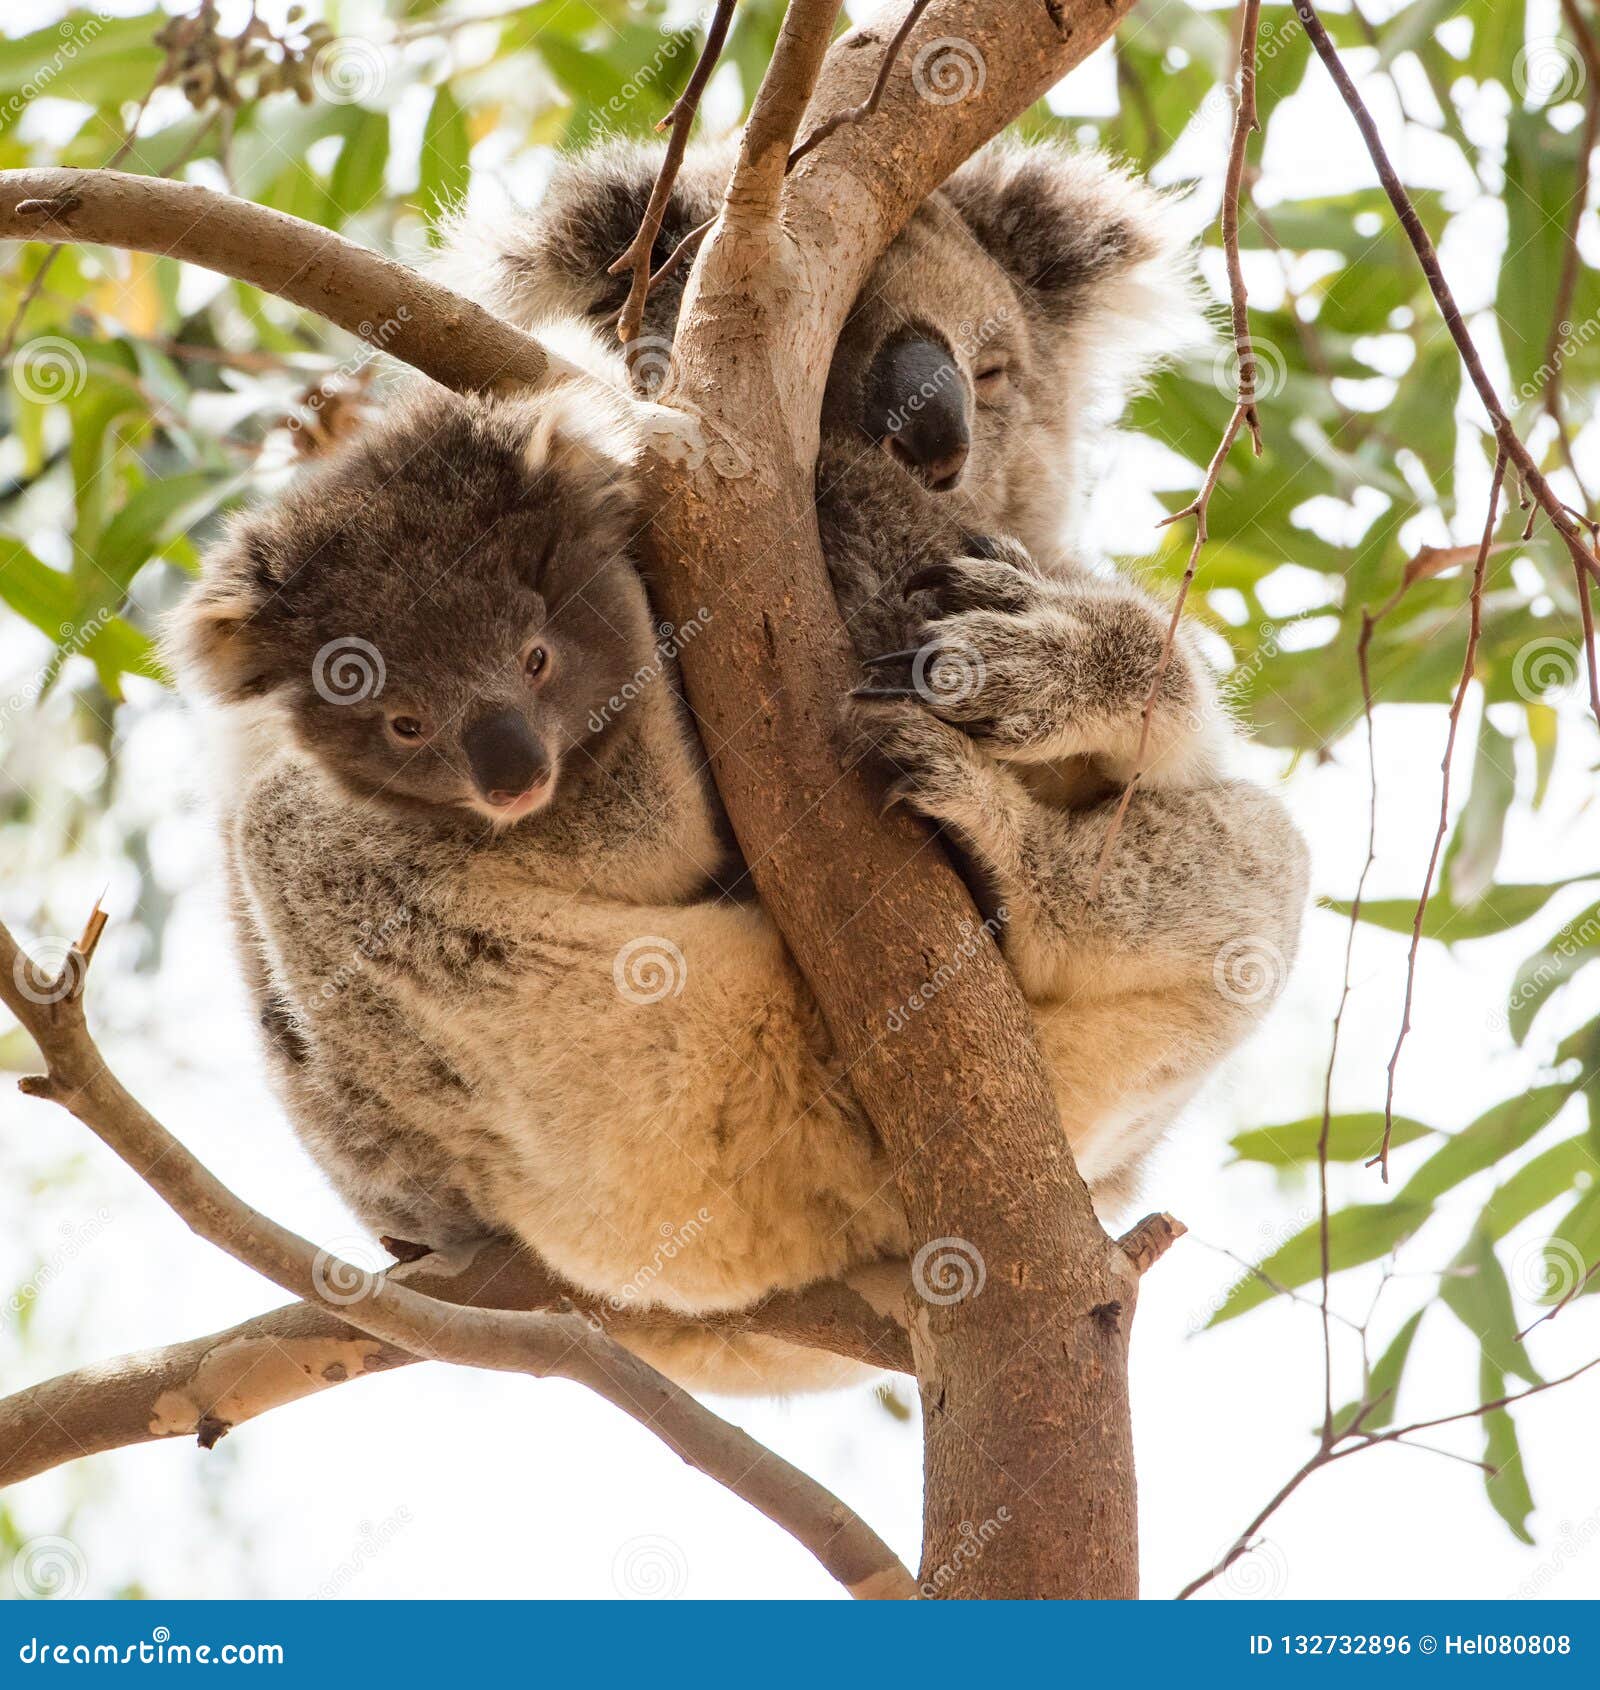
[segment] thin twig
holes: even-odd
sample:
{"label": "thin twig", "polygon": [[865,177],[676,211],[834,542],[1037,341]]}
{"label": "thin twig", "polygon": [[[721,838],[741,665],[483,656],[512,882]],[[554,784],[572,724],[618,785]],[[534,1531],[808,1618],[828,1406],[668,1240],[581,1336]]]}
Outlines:
{"label": "thin twig", "polygon": [[1257,459],[1263,450],[1260,420],[1256,404],[1257,366],[1248,319],[1248,299],[1240,252],[1240,210],[1249,139],[1260,128],[1256,95],[1256,54],[1261,0],[1243,0],[1239,54],[1239,89],[1221,211],[1221,228],[1230,289],[1231,316],[1238,364],[1238,394]]}
{"label": "thin twig", "polygon": [[1180,1600],[1189,1597],[1222,1574],[1250,1549],[1255,1534],[1297,1489],[1318,1470],[1383,1443],[1422,1448],[1414,1444],[1415,1434],[1442,1426],[1479,1418],[1573,1381],[1600,1366],[1599,1356],[1560,1377],[1533,1385],[1465,1410],[1381,1432],[1369,1433],[1360,1430],[1364,1421],[1378,1405],[1375,1401],[1364,1404],[1335,1443],[1343,1447],[1320,1446],[1262,1507],[1219,1562],[1189,1581],[1177,1594]]}
{"label": "thin twig", "polygon": [[1227,457],[1246,422],[1246,405],[1242,402],[1237,403],[1206,473],[1199,493],[1191,503],[1163,521],[1164,527],[1193,516],[1196,526],[1188,561],[1178,589],[1160,656],[1144,703],[1140,737],[1135,756],[1135,771],[1125,786],[1107,832],[1090,887],[1090,902],[1098,898],[1101,883],[1128,809],[1143,774],[1156,702],[1175,648],[1178,627],[1189,592],[1196,575],[1199,558],[1208,539],[1207,512]]}
{"label": "thin twig", "polygon": [[1460,677],[1449,710],[1446,740],[1441,765],[1441,791],[1438,823],[1414,918],[1408,957],[1401,1026],[1387,1069],[1383,1138],[1379,1153],[1366,1164],[1380,1167],[1384,1183],[1388,1183],[1397,1066],[1410,1029],[1416,969],[1426,911],[1448,827],[1451,772],[1461,713],[1474,676],[1482,623],[1482,595],[1506,467],[1505,452],[1496,455],[1487,516],[1471,582],[1469,629]]}
{"label": "thin twig", "polygon": [[704,90],[721,56],[737,0],[717,0],[715,12],[708,28],[703,50],[685,89],[662,124],[671,128],[667,148],[641,223],[629,247],[609,266],[610,275],[632,270],[631,288],[618,317],[617,334],[624,346],[637,337],[652,282],[651,259]]}
{"label": "thin twig", "polygon": [[1573,333],[1570,318],[1582,265],[1578,234],[1589,197],[1592,155],[1600,132],[1600,84],[1591,72],[1585,100],[1585,113],[1580,138],[1575,184],[1568,222],[1563,232],[1563,258],[1541,370],[1549,371],[1543,394],[1543,409],[1554,425],[1564,461],[1585,507],[1584,520],[1594,501],[1577,466],[1571,434],[1564,413],[1565,340]]}
{"label": "thin twig", "polygon": [[879,108],[892,71],[902,47],[929,4],[931,0],[914,0],[885,49],[873,88],[866,101],[836,113],[815,128],[789,155],[786,170],[790,171],[823,141],[846,126],[860,123],[875,115]]}

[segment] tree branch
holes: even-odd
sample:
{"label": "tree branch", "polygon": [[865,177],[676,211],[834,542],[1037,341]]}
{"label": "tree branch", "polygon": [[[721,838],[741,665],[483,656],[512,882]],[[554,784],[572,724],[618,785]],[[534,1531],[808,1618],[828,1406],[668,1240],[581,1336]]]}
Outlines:
{"label": "tree branch", "polygon": [[[359,1372],[382,1350],[369,1342],[377,1338],[419,1357],[582,1383],[663,1439],[678,1456],[740,1496],[798,1539],[854,1596],[905,1597],[915,1594],[909,1574],[877,1536],[825,1488],[711,1412],[577,1313],[543,1314],[476,1308],[438,1300],[404,1284],[400,1275],[367,1275],[253,1210],[225,1187],[127,1093],[108,1071],[87,1029],[81,1002],[86,973],[106,920],[98,907],[58,975],[45,976],[0,925],[0,996],[36,1043],[50,1072],[21,1082],[24,1093],[59,1102],[123,1159],[200,1237],[369,1336],[335,1341],[331,1354],[313,1342],[291,1348],[289,1365],[325,1372],[359,1362]],[[195,1428],[214,1442],[221,1424],[201,1422]],[[30,1404],[35,1413],[49,1404],[52,1386]]]}
{"label": "tree branch", "polygon": [[618,338],[626,345],[637,336],[653,279],[651,271],[652,254],[706,84],[720,59],[737,0],[717,0],[716,10],[707,32],[704,47],[688,84],[665,121],[670,127],[668,146],[640,227],[628,248],[610,267],[611,275],[632,269],[631,286],[617,323]]}
{"label": "tree branch", "polygon": [[302,306],[454,390],[489,392],[576,372],[530,336],[407,268],[312,223],[191,184],[106,170],[28,169],[0,172],[0,238],[51,243],[88,242],[175,258],[233,277]]}
{"label": "tree branch", "polygon": [[[814,993],[857,1093],[891,1154],[913,1241],[949,1241],[985,1271],[980,1295],[915,1305],[912,1332],[926,1430],[924,1569],[951,1562],[969,1526],[1006,1504],[1017,1518],[960,1581],[963,1596],[1132,1596],[1137,1590],[1137,1545],[1126,1373],[1127,1321],[1105,1318],[1112,1305],[1131,1313],[1139,1282],[1131,1260],[1101,1231],[1067,1146],[1028,1010],[996,948],[953,959],[972,902],[925,830],[902,816],[880,819],[881,799],[861,773],[842,773],[831,738],[843,697],[858,679],[820,555],[812,487],[822,389],[843,319],[876,260],[928,192],[1111,34],[1128,0],[933,0],[905,48],[958,39],[975,73],[962,99],[942,104],[921,97],[916,77],[889,78],[874,123],[840,126],[782,178],[835,5],[793,5],[720,219],[689,278],[674,351],[675,399],[742,445],[743,474],[721,475],[715,462],[652,465],[651,577],[669,619],[715,604],[705,635],[683,653],[685,679],[721,793],[762,898]],[[866,103],[905,6],[835,44],[809,103],[813,125]],[[892,1007],[932,976],[942,980],[911,1035],[885,1032]],[[999,1384],[1025,1412],[995,1412]]]}
{"label": "tree branch", "polygon": [[[43,1382],[0,1401],[0,1489],[82,1456],[149,1441],[194,1436],[207,1448],[235,1427],[274,1409],[349,1381],[413,1364],[418,1356],[369,1335],[317,1305],[297,1302],[206,1337],[108,1360]],[[906,1373],[913,1371],[906,1333],[843,1285],[825,1284],[771,1297],[749,1310],[696,1322],[653,1309],[619,1311],[570,1289],[533,1256],[512,1243],[492,1240],[471,1248],[434,1253],[389,1269],[385,1274],[433,1298],[485,1308],[576,1312],[627,1347],[630,1336],[689,1331],[778,1339]]]}

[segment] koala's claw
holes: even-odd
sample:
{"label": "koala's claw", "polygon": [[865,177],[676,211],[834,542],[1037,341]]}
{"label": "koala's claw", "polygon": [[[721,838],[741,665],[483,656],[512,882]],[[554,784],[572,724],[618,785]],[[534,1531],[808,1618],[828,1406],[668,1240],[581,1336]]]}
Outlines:
{"label": "koala's claw", "polygon": [[947,616],[978,609],[1017,614],[1033,608],[1039,601],[1042,584],[1025,552],[1015,547],[1015,561],[958,557],[924,566],[911,575],[903,585],[907,597],[919,592],[930,594],[936,602],[936,615]]}

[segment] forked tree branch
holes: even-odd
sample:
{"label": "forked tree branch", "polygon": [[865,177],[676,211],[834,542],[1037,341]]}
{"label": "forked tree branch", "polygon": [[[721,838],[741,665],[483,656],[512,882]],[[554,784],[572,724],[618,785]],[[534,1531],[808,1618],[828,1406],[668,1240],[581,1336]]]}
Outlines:
{"label": "forked tree branch", "polygon": [[[25,1093],[59,1103],[85,1124],[199,1235],[247,1266],[369,1335],[423,1358],[581,1382],[661,1438],[681,1458],[724,1485],[796,1537],[854,1596],[905,1597],[915,1594],[909,1575],[882,1541],[832,1493],[701,1405],[578,1313],[541,1314],[462,1306],[426,1295],[392,1275],[380,1279],[330,1255],[254,1210],[227,1189],[133,1099],[108,1070],[87,1028],[82,1005],[85,977],[106,919],[98,909],[57,975],[46,975],[0,925],[0,996],[39,1048],[49,1073],[21,1082]],[[336,1347],[324,1366],[346,1366],[359,1337]]]}
{"label": "forked tree branch", "polygon": [[[300,1302],[263,1314],[209,1336],[116,1358],[64,1374],[0,1400],[0,1489],[86,1455],[154,1440],[193,1436],[208,1448],[234,1428],[277,1408],[354,1380],[416,1363],[415,1354],[371,1336],[323,1307]],[[696,1323],[653,1310],[617,1309],[574,1292],[530,1254],[509,1242],[487,1241],[475,1247],[430,1254],[373,1278],[392,1278],[432,1298],[484,1308],[575,1312],[627,1346],[629,1336],[695,1330],[734,1337],[754,1335],[831,1351],[849,1359],[909,1373],[912,1365],[905,1332],[842,1285],[820,1285],[801,1292],[775,1294],[753,1309]]]}
{"label": "forked tree branch", "polygon": [[[1126,1375],[1127,1330],[1139,1282],[1127,1255],[1103,1234],[1068,1149],[1029,1013],[997,948],[954,954],[975,913],[966,891],[918,823],[880,816],[881,797],[863,772],[841,773],[833,735],[843,699],[859,678],[829,585],[817,535],[813,475],[823,385],[844,318],[877,259],[929,192],[1112,33],[1129,0],[932,0],[905,44],[872,120],[839,127],[783,177],[804,112],[813,126],[866,103],[908,3],[834,44],[813,93],[810,83],[837,6],[794,4],[724,204],[688,281],[674,351],[674,398],[742,445],[743,474],[719,475],[716,463],[653,465],[652,577],[669,620],[715,606],[705,634],[683,653],[683,672],[725,805],[762,899],[816,997],[852,1083],[889,1151],[915,1245],[950,1244],[983,1273],[980,1294],[917,1307],[911,1328],[926,1427],[923,1569],[964,1563],[965,1531],[1007,1505],[1016,1519],[953,1588],[961,1596],[1131,1596],[1137,1592],[1137,1535]],[[955,48],[972,71],[955,97],[938,97],[922,54]],[[933,977],[914,1036],[887,1032],[895,1006]]]}

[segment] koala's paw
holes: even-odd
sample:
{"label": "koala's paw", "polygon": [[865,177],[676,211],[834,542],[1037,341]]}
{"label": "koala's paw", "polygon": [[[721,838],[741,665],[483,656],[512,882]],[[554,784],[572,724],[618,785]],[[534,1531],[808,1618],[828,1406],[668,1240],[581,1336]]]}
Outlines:
{"label": "koala's paw", "polygon": [[863,660],[871,678],[859,692],[865,698],[915,700],[938,720],[959,729],[979,745],[997,753],[1041,743],[1053,732],[1050,702],[1058,690],[1062,661],[1048,627],[1034,617],[989,610],[971,610],[929,620],[915,633],[916,647]]}
{"label": "koala's paw", "polygon": [[1004,779],[966,733],[939,719],[915,698],[881,698],[870,685],[852,694],[845,704],[845,734],[854,756],[874,759],[892,778],[885,798],[885,809],[899,803],[935,822],[950,824],[974,839],[983,833],[987,818],[995,813]]}

